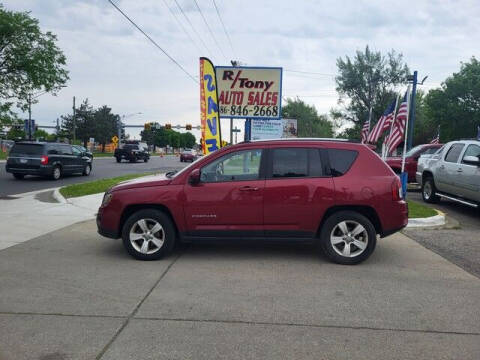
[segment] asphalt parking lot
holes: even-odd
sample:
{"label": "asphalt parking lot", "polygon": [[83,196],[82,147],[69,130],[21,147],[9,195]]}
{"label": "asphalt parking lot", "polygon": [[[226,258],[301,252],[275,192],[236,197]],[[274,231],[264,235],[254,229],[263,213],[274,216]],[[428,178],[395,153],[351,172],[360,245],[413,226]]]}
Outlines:
{"label": "asphalt parking lot", "polygon": [[453,219],[452,228],[438,229],[405,229],[404,233],[427,248],[439,254],[445,258],[480,278],[480,211],[456,202],[442,199],[438,204],[428,204],[423,202],[420,191],[409,191],[408,198],[437,209],[446,214],[447,218]]}
{"label": "asphalt parking lot", "polygon": [[178,156],[163,156],[165,157],[152,156],[147,164],[143,162],[131,163],[127,162],[117,163],[113,157],[105,158],[94,158],[92,171],[90,176],[72,175],[68,175],[56,181],[45,178],[33,176],[29,176],[22,180],[17,180],[10,174],[5,171],[5,163],[0,162],[0,197],[44,189],[63,186],[71,184],[119,176],[133,173],[154,172],[166,172],[172,170],[183,168],[186,164],[180,162]]}
{"label": "asphalt parking lot", "polygon": [[125,254],[120,242],[97,236],[94,221],[86,221],[0,251],[0,359],[261,359],[480,359],[480,280],[401,234],[380,240],[376,251],[368,261],[356,266],[342,266],[329,263],[309,246],[246,244],[215,245],[211,244],[181,246],[165,260],[152,262],[136,261]]}

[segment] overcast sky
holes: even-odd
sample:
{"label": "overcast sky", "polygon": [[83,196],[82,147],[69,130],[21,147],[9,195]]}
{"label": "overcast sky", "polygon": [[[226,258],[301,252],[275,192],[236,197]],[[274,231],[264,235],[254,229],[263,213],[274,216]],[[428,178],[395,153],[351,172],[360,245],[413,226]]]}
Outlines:
{"label": "overcast sky", "polygon": [[[429,76],[425,89],[437,86],[453,72],[458,71],[461,62],[479,55],[480,31],[480,1],[352,1],[215,0],[233,44],[232,49],[220,23],[212,0],[196,0],[215,35],[216,43],[210,34],[193,0],[177,0],[196,30],[204,38],[201,42],[173,0],[115,0],[116,4],[123,10],[192,75],[198,77],[198,57],[208,56],[215,65],[229,65],[230,59],[237,59],[251,66],[279,66],[291,70],[320,73],[325,75],[295,73],[284,71],[283,96],[297,96],[316,107],[320,113],[327,113],[337,102],[334,80],[337,57],[350,56],[367,45],[384,53],[392,49],[402,53],[410,69],[419,71],[419,77]],[[72,111],[72,96],[80,101],[86,98],[96,107],[106,104],[119,114],[143,113],[127,118],[127,124],[142,124],[150,120],[163,123],[200,125],[199,86],[154,46],[105,0],[3,0],[4,6],[9,10],[29,11],[39,20],[42,30],[51,31],[58,36],[58,46],[65,52],[70,78],[67,87],[56,96],[43,95],[32,109],[32,115],[40,124],[53,125],[56,118]],[[222,120],[224,134],[228,133],[228,120]],[[239,126],[244,122],[239,120],[235,122]],[[169,8],[182,24],[179,24]]]}

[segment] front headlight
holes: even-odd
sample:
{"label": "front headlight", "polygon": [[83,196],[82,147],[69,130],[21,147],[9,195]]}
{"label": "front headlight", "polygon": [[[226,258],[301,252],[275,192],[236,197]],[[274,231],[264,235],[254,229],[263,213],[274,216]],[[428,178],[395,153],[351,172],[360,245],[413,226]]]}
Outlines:
{"label": "front headlight", "polygon": [[106,192],[103,198],[101,207],[106,207],[109,203],[113,197],[113,193],[109,192]]}

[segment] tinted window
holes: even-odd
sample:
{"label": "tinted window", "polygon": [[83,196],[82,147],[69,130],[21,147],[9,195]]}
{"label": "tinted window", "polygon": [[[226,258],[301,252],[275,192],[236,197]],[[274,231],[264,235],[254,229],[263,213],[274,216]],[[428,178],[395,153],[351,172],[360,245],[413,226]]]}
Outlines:
{"label": "tinted window", "polygon": [[59,150],[58,150],[60,154],[65,155],[73,155],[71,146],[69,145],[60,145],[58,146]]}
{"label": "tinted window", "polygon": [[47,153],[50,154],[56,154],[58,153],[57,146],[52,144],[51,144],[47,146],[49,147],[48,148]]}
{"label": "tinted window", "polygon": [[297,177],[304,177],[308,176],[308,149],[294,148],[285,148],[281,149],[274,149],[272,152],[272,178]]}
{"label": "tinted window", "polygon": [[281,148],[272,150],[272,178],[276,178],[305,177],[309,176],[316,177],[323,175],[322,166],[319,149],[305,148]]}
{"label": "tinted window", "polygon": [[456,143],[457,144],[453,144],[448,151],[445,157],[445,161],[448,162],[457,162],[461,152],[464,147],[464,144]]}
{"label": "tinted window", "polygon": [[44,146],[41,144],[15,144],[11,150],[9,155],[42,155],[44,151]]}
{"label": "tinted window", "polygon": [[222,182],[231,181],[254,180],[258,179],[259,175],[262,151],[259,148],[254,150],[248,150],[230,153],[212,162],[201,169],[201,182]]}
{"label": "tinted window", "polygon": [[466,150],[463,156],[464,159],[467,156],[475,156],[480,158],[480,146],[476,145],[469,145]]}
{"label": "tinted window", "polygon": [[357,156],[358,152],[353,150],[339,149],[328,149],[329,158],[330,162],[331,172],[333,176],[341,176],[349,170]]}
{"label": "tinted window", "polygon": [[81,155],[82,152],[77,148],[76,147],[72,147],[72,150],[73,154],[79,156],[77,155]]}
{"label": "tinted window", "polygon": [[123,149],[127,151],[132,150],[137,150],[139,149],[138,145],[133,145],[127,144],[125,145],[124,145]]}

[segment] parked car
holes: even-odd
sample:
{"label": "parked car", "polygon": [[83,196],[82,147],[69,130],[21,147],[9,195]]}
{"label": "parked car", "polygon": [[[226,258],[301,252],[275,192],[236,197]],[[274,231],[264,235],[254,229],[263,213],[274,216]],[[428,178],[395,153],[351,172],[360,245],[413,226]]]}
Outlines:
{"label": "parked car", "polygon": [[417,181],[422,187],[422,195],[425,202],[433,203],[438,202],[441,198],[445,198],[471,206],[476,208],[480,207],[480,141],[472,140],[460,140],[447,143],[442,149],[435,154],[429,157],[421,157],[419,161],[416,175]]}
{"label": "parked car", "polygon": [[195,150],[191,149],[185,149],[180,155],[180,162],[185,162],[189,161],[192,162],[196,160],[197,159],[197,155]]}
{"label": "parked car", "polygon": [[[416,182],[416,175],[418,159],[423,155],[433,154],[440,148],[444,145],[442,144],[423,144],[412,148],[406,153],[405,164],[405,170],[408,174],[408,182]],[[386,162],[393,170],[395,173],[400,174],[402,166],[402,156],[395,157],[387,157]]]}
{"label": "parked car", "polygon": [[13,174],[16,179],[23,179],[25,175],[34,175],[45,176],[57,180],[65,174],[71,174],[78,173],[86,176],[90,175],[92,168],[92,160],[76,147],[68,144],[58,143],[30,142],[18,142],[11,148],[6,164],[6,171]]}
{"label": "parked car", "polygon": [[98,233],[109,238],[122,238],[124,246],[133,257],[143,260],[159,259],[169,252],[176,241],[221,240],[273,240],[317,243],[332,261],[343,264],[356,264],[368,258],[375,249],[377,234],[383,237],[402,229],[407,224],[408,208],[404,200],[399,179],[380,157],[364,145],[345,141],[309,139],[277,140],[247,142],[223,148],[198,160],[180,171],[133,180],[116,185],[106,192],[97,216]]}
{"label": "parked car", "polygon": [[127,160],[131,162],[137,162],[138,160],[142,160],[147,163],[150,158],[150,155],[148,151],[148,147],[140,143],[136,144],[132,143],[125,143],[127,144],[122,144],[114,151],[114,156],[119,164],[123,159]]}

